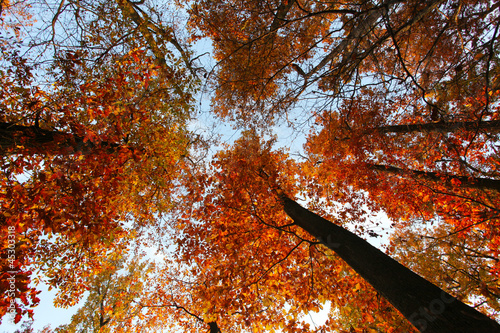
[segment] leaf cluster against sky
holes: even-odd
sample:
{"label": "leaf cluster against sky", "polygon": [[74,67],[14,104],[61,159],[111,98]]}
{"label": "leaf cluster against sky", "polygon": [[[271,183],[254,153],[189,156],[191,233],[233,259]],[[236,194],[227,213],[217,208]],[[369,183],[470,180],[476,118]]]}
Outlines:
{"label": "leaf cluster against sky", "polygon": [[[498,36],[500,27],[500,5],[486,1],[353,1],[195,1],[187,3],[171,1],[60,1],[53,3],[35,1],[1,2],[0,185],[2,249],[9,249],[8,227],[16,229],[15,262],[2,255],[1,291],[9,290],[8,271],[16,270],[15,322],[37,310],[37,275],[58,291],[57,305],[72,306],[89,290],[88,304],[63,331],[83,327],[108,331],[182,330],[187,331],[334,331],[403,332],[436,327],[440,313],[405,313],[387,293],[369,285],[370,277],[358,275],[347,259],[291,216],[288,203],[296,199],[335,225],[353,229],[361,238],[381,237],[371,224],[374,214],[385,212],[391,221],[387,253],[446,292],[492,318],[499,318],[499,176],[498,133],[500,129]],[[207,111],[215,129],[227,123],[239,134],[228,143],[217,141],[219,133],[194,127],[204,116]],[[329,318],[321,327],[311,328],[300,319],[307,313],[318,310],[331,303]],[[164,260],[146,272],[147,264],[131,258],[145,247],[157,249]],[[300,153],[286,151],[287,140],[276,134],[283,126],[306,143]],[[4,291],[0,297],[0,315],[5,315],[11,300]],[[212,50],[202,50],[193,46],[199,40],[211,42]],[[201,98],[211,97],[210,110],[200,110]],[[212,67],[204,66],[211,55],[217,64]]]}

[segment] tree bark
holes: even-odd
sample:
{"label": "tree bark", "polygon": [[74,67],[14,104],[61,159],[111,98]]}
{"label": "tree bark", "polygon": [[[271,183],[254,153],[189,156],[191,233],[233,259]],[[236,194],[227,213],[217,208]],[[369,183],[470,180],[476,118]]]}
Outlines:
{"label": "tree bark", "polygon": [[[407,170],[392,166],[373,164],[367,164],[370,169],[393,174],[398,175],[407,176],[444,184],[452,187],[456,186],[460,187],[480,189],[481,190],[494,190],[500,193],[500,180],[495,179],[453,175],[441,173],[413,170],[409,169]],[[455,179],[460,183],[455,186],[451,181]]]}
{"label": "tree bark", "polygon": [[477,122],[473,121],[455,122],[442,122],[419,124],[400,125],[384,126],[376,128],[376,131],[383,133],[403,133],[405,134],[417,132],[422,132],[427,133],[432,132],[447,133],[462,129],[468,131],[484,130],[488,133],[500,133],[500,120],[494,120],[492,121],[481,121]]}
{"label": "tree bark", "polygon": [[19,125],[12,123],[8,123],[0,122],[0,155],[21,153],[38,154],[67,155],[79,153],[84,154],[88,154],[98,148],[104,148],[113,151],[121,145],[114,143],[109,143],[103,142],[96,144],[88,140],[81,136],[65,132],[42,129],[37,126]]}
{"label": "tree bark", "polygon": [[270,27],[269,31],[272,32],[278,30],[283,23],[286,15],[294,4],[296,0],[289,0],[287,1],[283,1],[279,6],[275,15],[275,17]]}
{"label": "tree bark", "polygon": [[469,306],[463,303],[402,265],[358,236],[304,208],[294,201],[285,196],[281,196],[282,201],[285,212],[292,218],[297,225],[315,237],[338,255],[383,296],[415,326],[420,332],[500,332],[500,324]]}
{"label": "tree bark", "polygon": [[209,323],[208,323],[210,331],[210,333],[221,333],[221,332],[216,322],[211,322]]}

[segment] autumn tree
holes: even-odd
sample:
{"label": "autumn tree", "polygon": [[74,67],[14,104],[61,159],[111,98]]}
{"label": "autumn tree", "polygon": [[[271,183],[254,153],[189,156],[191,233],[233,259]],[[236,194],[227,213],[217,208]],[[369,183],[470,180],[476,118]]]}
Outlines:
{"label": "autumn tree", "polygon": [[[324,155],[346,173],[367,163],[385,165],[387,170],[427,171],[455,175],[461,183],[467,177],[492,179],[495,175],[491,173],[496,164],[490,149],[494,150],[497,85],[497,46],[498,6],[480,2],[440,4],[436,1],[405,3],[388,1],[377,5],[368,1],[341,3],[262,2],[234,3],[230,1],[210,2],[201,1],[192,6],[192,26],[202,35],[214,39],[216,57],[221,60],[214,71],[213,80],[216,91],[214,112],[255,125],[285,117],[293,126],[293,106],[309,111],[302,116],[314,120],[313,130],[326,138],[321,142],[313,140],[321,135],[311,135],[310,146],[323,147],[324,151],[311,158],[313,163],[321,162]],[[337,162],[351,158],[349,166]],[[385,169],[376,166],[377,173]],[[218,24],[224,19],[228,24]]]}
{"label": "autumn tree", "polygon": [[[162,214],[177,213],[179,259],[197,279],[180,296],[179,313],[210,330],[279,329],[290,332],[309,328],[300,319],[303,313],[321,308],[327,300],[333,303],[330,320],[320,329],[406,331],[413,329],[384,297],[419,329],[435,330],[496,327],[493,321],[427,282],[340,226],[351,222],[361,231],[369,211],[384,210],[403,232],[419,219],[435,219],[463,236],[481,231],[494,258],[498,256],[497,217],[498,177],[497,173],[498,49],[499,5],[486,1],[306,1],[196,1],[189,4],[191,40],[210,37],[218,64],[208,77],[215,93],[212,111],[223,119],[232,119],[239,128],[253,128],[233,146],[221,151],[208,169],[187,170],[188,156],[199,140],[188,131],[198,72],[174,25],[164,23],[162,9],[148,2],[118,1],[58,2],[43,18],[46,28],[40,39],[24,43],[15,24],[10,27],[18,41],[3,40],[0,146],[2,157],[2,229],[13,227],[23,242],[17,244],[17,268],[24,273],[23,286],[29,285],[29,267],[39,267],[51,278],[50,283],[65,290],[60,305],[69,305],[83,292],[84,280],[102,270],[107,252],[124,252],[129,239],[149,227],[163,236]],[[254,134],[284,123],[308,134],[304,163],[293,161]],[[164,291],[146,305],[166,309],[175,307]],[[306,196],[309,210],[302,208],[293,199]],[[479,250],[472,238],[466,247]],[[19,286],[18,295],[30,295]],[[3,248],[9,244],[4,232]],[[398,280],[391,271],[405,277]]]}
{"label": "autumn tree", "polygon": [[[130,4],[139,11],[139,5],[132,2],[61,2],[53,8],[43,7],[38,1],[30,4],[43,12],[54,10],[46,26],[34,41],[33,34],[19,35],[17,40],[2,38],[1,100],[0,123],[2,231],[3,254],[9,247],[8,230],[15,236],[15,262],[9,262],[2,254],[2,303],[15,299],[16,321],[37,301],[34,287],[27,287],[31,281],[31,272],[34,268],[48,277],[49,284],[60,289],[59,304],[63,306],[74,304],[86,289],[82,281],[103,269],[102,260],[111,252],[119,253],[126,251],[128,241],[156,222],[172,205],[171,195],[176,191],[176,178],[184,172],[185,158],[192,151],[197,139],[188,130],[197,83],[188,61],[189,53],[173,35],[173,27],[159,25],[150,17],[143,15],[141,24],[127,9]],[[15,272],[15,298],[5,296],[7,271]],[[157,42],[140,30],[145,21],[164,35],[156,34]],[[18,22],[25,29],[29,29],[27,22]],[[2,15],[10,13],[4,5]],[[1,306],[2,316],[8,307]]]}
{"label": "autumn tree", "polygon": [[[212,39],[218,63],[211,77],[215,91],[214,112],[247,127],[263,128],[285,119],[294,129],[308,132],[306,147],[307,163],[302,165],[317,208],[325,211],[341,202],[347,210],[364,205],[373,211],[384,210],[395,223],[411,230],[412,224],[419,220],[435,220],[453,227],[451,233],[460,233],[466,240],[469,233],[479,233],[488,239],[488,252],[497,258],[498,173],[497,129],[498,97],[498,48],[499,6],[486,1],[457,2],[421,1],[348,2],[200,1],[191,6],[191,25],[198,34]],[[364,225],[355,211],[347,213],[361,229]]]}
{"label": "autumn tree", "polygon": [[49,332],[153,332],[162,331],[175,332],[179,331],[188,332],[197,332],[204,331],[212,333],[217,333],[221,332],[217,322],[211,321],[203,315],[205,302],[195,293],[188,276],[179,269],[170,258],[171,253],[157,262],[140,259],[145,253],[129,258],[110,257],[106,264],[106,270],[92,277],[88,283],[89,289],[85,304],[73,315],[69,324],[62,325]]}
{"label": "autumn tree", "polygon": [[141,331],[146,331],[147,325],[141,320],[142,314],[140,300],[147,288],[147,283],[155,266],[147,262],[140,262],[138,258],[133,258],[130,262],[126,262],[125,258],[117,258],[106,263],[107,269],[95,276],[88,282],[89,292],[84,304],[72,318],[70,323],[56,328],[54,332],[110,332],[127,330],[132,332],[134,323],[141,325]]}
{"label": "autumn tree", "polygon": [[[386,298],[414,325],[421,330],[434,331],[471,329],[487,332],[498,327],[495,322],[459,301],[395,261],[356,235],[339,226],[346,222],[330,214],[337,223],[331,223],[297,204],[290,197],[307,195],[308,190],[296,182],[301,173],[297,164],[278,151],[272,151],[269,143],[263,143],[253,134],[247,133],[245,137],[237,141],[234,146],[220,153],[213,164],[213,175],[203,180],[207,185],[207,193],[198,209],[185,216],[180,225],[187,234],[180,243],[185,260],[195,265],[192,271],[212,281],[214,302],[224,302],[221,308],[228,309],[235,307],[234,313],[246,313],[239,309],[239,298],[261,299],[263,312],[268,319],[255,319],[250,326],[257,330],[272,327],[293,331],[301,326],[296,317],[301,313],[319,309],[328,298],[337,305],[345,306],[345,315],[356,316],[351,307],[361,306],[371,313],[362,315],[362,323],[355,326],[375,329],[383,327],[404,331],[410,330],[382,299],[373,297],[377,293]],[[340,328],[333,319],[326,324],[332,328]],[[353,289],[356,296],[349,299],[346,305],[345,294],[351,294]],[[292,307],[293,316],[285,311],[286,307]],[[360,275],[351,272],[340,259]],[[347,279],[349,283],[341,290],[342,282]],[[336,254],[326,252],[320,243]],[[338,290],[333,291],[331,286],[339,286]],[[440,310],[434,309],[438,301]],[[365,284],[365,279],[375,290]],[[273,314],[277,310],[283,314]]]}
{"label": "autumn tree", "polygon": [[398,229],[394,232],[388,245],[388,251],[410,268],[445,289],[452,290],[461,299],[469,301],[476,307],[483,307],[494,314],[499,312],[497,277],[496,268],[498,264],[498,259],[490,249],[490,242],[483,229],[475,229],[464,237],[449,224],[443,224],[433,227],[430,222],[422,222],[415,225],[411,232],[405,228]]}

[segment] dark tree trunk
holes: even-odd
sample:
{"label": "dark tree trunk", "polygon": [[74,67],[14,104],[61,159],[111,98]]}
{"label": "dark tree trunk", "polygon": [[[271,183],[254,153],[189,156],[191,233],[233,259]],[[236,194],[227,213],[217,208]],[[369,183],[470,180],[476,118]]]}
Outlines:
{"label": "dark tree trunk", "polygon": [[221,333],[221,332],[216,322],[211,322],[209,323],[208,323],[210,331],[210,333]]}
{"label": "dark tree trunk", "polygon": [[295,0],[289,0],[284,2],[283,2],[278,6],[277,11],[275,15],[275,17],[270,27],[269,32],[273,32],[279,29],[282,24],[285,23],[285,17],[295,2]]}
{"label": "dark tree trunk", "polygon": [[426,133],[433,132],[447,133],[459,130],[472,131],[483,130],[488,133],[500,133],[500,120],[495,120],[493,121],[482,121],[476,122],[472,121],[468,122],[442,122],[419,124],[384,126],[376,128],[377,131],[383,133],[407,133],[422,132]]}
{"label": "dark tree trunk", "polygon": [[[448,185],[452,187],[455,186],[480,189],[485,190],[494,190],[500,192],[500,180],[494,179],[464,176],[453,175],[441,173],[422,171],[408,169],[408,170],[386,165],[368,164],[370,169],[393,174],[412,177]],[[451,180],[458,180],[460,185],[453,185]]]}
{"label": "dark tree trunk", "polygon": [[103,148],[107,149],[111,152],[117,148],[120,144],[102,142],[97,145],[81,136],[69,133],[51,130],[42,129],[36,126],[27,126],[0,122],[0,155],[21,153],[36,154],[57,154],[66,155],[78,153],[84,154],[88,154],[97,148]]}
{"label": "dark tree trunk", "polygon": [[416,274],[379,250],[358,236],[304,208],[294,201],[282,195],[282,200],[285,212],[293,219],[296,224],[315,237],[338,255],[380,293],[418,329],[422,332],[500,332],[500,324],[458,300],[425,279]]}

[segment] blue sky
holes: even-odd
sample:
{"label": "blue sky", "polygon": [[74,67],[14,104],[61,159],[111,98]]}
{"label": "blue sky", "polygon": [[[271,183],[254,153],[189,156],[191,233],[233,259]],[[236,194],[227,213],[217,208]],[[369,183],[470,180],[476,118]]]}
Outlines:
{"label": "blue sky", "polygon": [[[40,300],[40,305],[34,309],[34,326],[35,332],[39,329],[41,329],[47,325],[51,325],[52,329],[60,325],[69,323],[72,315],[76,312],[79,307],[84,301],[80,301],[79,305],[67,309],[59,308],[55,308],[53,305],[53,299],[56,293],[54,290],[49,291],[46,285],[40,285],[38,289],[42,291],[39,296]],[[14,325],[11,319],[7,316],[5,316],[2,321],[0,328],[0,333],[11,333],[21,328],[21,322],[16,325]]]}

